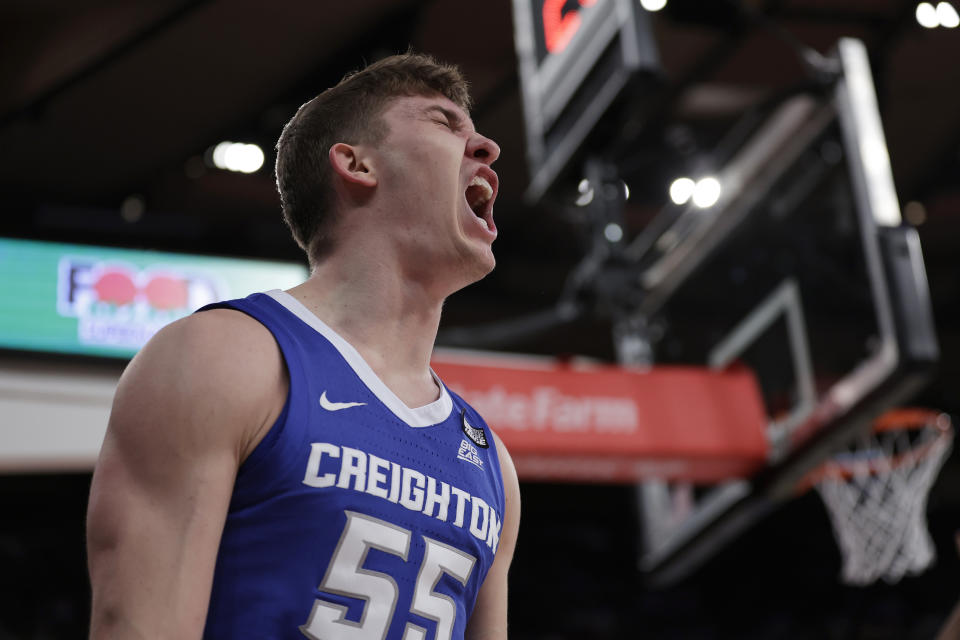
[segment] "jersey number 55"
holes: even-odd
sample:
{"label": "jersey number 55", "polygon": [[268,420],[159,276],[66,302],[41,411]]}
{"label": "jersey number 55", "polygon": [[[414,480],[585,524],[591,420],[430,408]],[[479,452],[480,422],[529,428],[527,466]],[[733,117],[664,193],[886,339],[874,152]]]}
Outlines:
{"label": "jersey number 55", "polygon": [[[371,547],[398,556],[406,561],[412,535],[410,531],[376,518],[347,510],[347,522],[324,579],[319,586],[320,590],[366,601],[360,622],[345,620],[346,607],[317,599],[307,622],[299,628],[304,635],[315,640],[383,640],[391,623],[398,598],[398,587],[393,578],[387,574],[362,568],[368,552]],[[424,536],[425,550],[418,575],[410,609],[413,613],[436,622],[435,640],[451,640],[456,614],[456,605],[450,596],[437,593],[433,590],[445,572],[465,586],[476,562],[474,557],[448,545]],[[427,640],[427,630],[408,621],[402,636],[403,640]]]}

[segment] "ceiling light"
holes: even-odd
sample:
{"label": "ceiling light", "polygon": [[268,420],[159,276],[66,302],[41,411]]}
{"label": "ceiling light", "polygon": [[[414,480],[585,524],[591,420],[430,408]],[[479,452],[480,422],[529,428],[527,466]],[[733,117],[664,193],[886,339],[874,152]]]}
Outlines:
{"label": "ceiling light", "polygon": [[917,5],[915,14],[917,22],[922,26],[929,29],[939,27],[940,21],[937,15],[937,11],[931,3],[927,2],[922,2]]}
{"label": "ceiling light", "polygon": [[952,5],[948,2],[938,2],[936,9],[936,14],[940,25],[947,28],[955,28],[960,25],[960,16]]}
{"label": "ceiling light", "polygon": [[121,217],[128,223],[135,223],[141,219],[145,211],[145,203],[143,197],[138,195],[132,195],[125,198],[121,205],[120,212]]}
{"label": "ceiling light", "polygon": [[646,10],[652,12],[656,12],[661,10],[667,5],[667,0],[640,0],[641,6]]}
{"label": "ceiling light", "polygon": [[904,207],[904,216],[908,222],[914,226],[921,226],[927,219],[927,212],[925,207],[922,203],[915,201],[910,201]]}
{"label": "ceiling light", "polygon": [[674,180],[671,184],[669,190],[669,194],[672,201],[678,205],[683,205],[690,199],[693,194],[695,186],[695,182],[691,178],[685,177],[681,177]]}
{"label": "ceiling light", "polygon": [[257,171],[263,166],[265,158],[263,151],[258,145],[230,142],[222,142],[215,146],[212,155],[213,164],[218,168],[231,171],[246,173],[253,173]]}
{"label": "ceiling light", "polygon": [[579,195],[575,198],[575,205],[582,207],[586,206],[592,202],[594,198],[594,190],[588,179],[584,178],[579,182],[577,190]]}
{"label": "ceiling light", "polygon": [[721,194],[721,186],[719,181],[713,177],[706,177],[697,181],[692,194],[693,203],[698,207],[703,208],[707,208],[712,206],[718,201]]}
{"label": "ceiling light", "polygon": [[604,235],[607,240],[612,243],[619,242],[623,236],[623,229],[618,223],[608,223],[604,229]]}

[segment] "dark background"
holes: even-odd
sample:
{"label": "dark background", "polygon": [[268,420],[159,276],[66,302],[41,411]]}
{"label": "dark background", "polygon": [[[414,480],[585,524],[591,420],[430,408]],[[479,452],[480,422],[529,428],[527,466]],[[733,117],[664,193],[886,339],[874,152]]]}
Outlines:
{"label": "dark background", "polygon": [[[483,2],[368,0],[357,2],[85,2],[11,0],[0,4],[0,235],[249,257],[301,259],[282,224],[269,166],[252,176],[212,170],[203,161],[210,147],[223,139],[256,142],[268,151],[295,107],[364,62],[412,47],[460,65],[472,83],[477,128],[500,143],[497,270],[483,282],[452,297],[445,308],[445,328],[510,318],[552,305],[584,248],[583,228],[556,206],[525,207],[521,198],[527,175],[509,0]],[[958,530],[960,464],[952,456],[931,493],[928,519],[939,553],[938,565],[920,577],[858,590],[838,585],[840,561],[825,512],[814,494],[784,505],[685,580],[667,589],[651,589],[636,570],[638,520],[630,487],[524,484],[524,522],[511,581],[512,638],[930,638],[960,595],[954,532]],[[921,235],[943,356],[935,377],[914,402],[959,413],[957,332],[960,138],[960,30],[923,30],[914,19],[915,2],[896,0],[753,0],[740,4],[673,0],[653,21],[663,75],[650,96],[656,108],[643,134],[626,214],[628,233],[639,231],[665,203],[668,182],[677,174],[710,165],[715,143],[743,111],[807,77],[794,51],[776,31],[743,18],[743,10],[762,17],[818,51],[825,52],[842,36],[860,37],[869,47],[900,203],[921,202],[924,214],[912,220]],[[0,639],[83,637],[89,596],[83,554],[83,523],[89,475],[0,476]],[[613,358],[608,321],[588,318],[514,344],[515,351]],[[144,204],[142,216],[120,215],[130,197]]]}

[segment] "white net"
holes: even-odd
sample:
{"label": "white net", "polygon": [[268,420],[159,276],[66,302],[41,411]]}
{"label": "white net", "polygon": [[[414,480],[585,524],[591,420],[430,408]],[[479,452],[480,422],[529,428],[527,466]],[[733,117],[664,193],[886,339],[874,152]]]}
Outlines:
{"label": "white net", "polygon": [[947,415],[925,412],[923,420],[905,422],[901,428],[877,430],[857,441],[850,449],[827,461],[821,470],[822,475],[816,486],[826,506],[843,559],[842,580],[850,585],[867,585],[882,579],[893,585],[906,575],[915,575],[925,570],[935,560],[935,549],[926,526],[926,509],[928,493],[951,447],[952,433]]}

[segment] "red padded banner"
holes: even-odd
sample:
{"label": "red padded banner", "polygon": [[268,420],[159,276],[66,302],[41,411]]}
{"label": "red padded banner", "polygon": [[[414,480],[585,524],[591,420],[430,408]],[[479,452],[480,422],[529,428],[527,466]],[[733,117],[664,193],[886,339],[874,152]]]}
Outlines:
{"label": "red padded banner", "polygon": [[769,453],[766,432],[768,422],[755,378],[746,368],[717,371],[695,367],[656,367],[649,370],[633,370],[612,366],[571,364],[533,357],[492,355],[437,350],[432,365],[447,385],[474,406],[507,445],[522,479],[610,482],[630,482],[652,477],[709,482],[749,475],[766,465]]}

